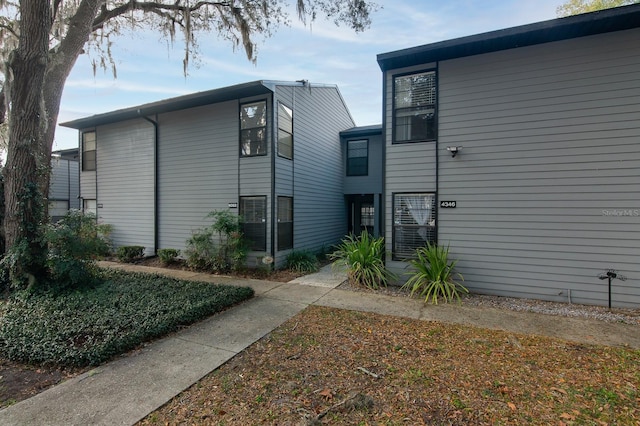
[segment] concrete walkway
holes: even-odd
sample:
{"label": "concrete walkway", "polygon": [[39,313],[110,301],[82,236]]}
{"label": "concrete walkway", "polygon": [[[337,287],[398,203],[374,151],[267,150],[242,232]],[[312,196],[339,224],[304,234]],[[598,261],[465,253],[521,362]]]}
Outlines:
{"label": "concrete walkway", "polygon": [[256,294],[254,298],[238,306],[146,346],[134,353],[122,357],[54,387],[31,398],[0,411],[0,425],[132,425],[311,304],[353,310],[365,311],[431,321],[451,322],[523,333],[544,334],[577,342],[610,345],[625,345],[640,349],[640,334],[635,326],[550,316],[544,315],[456,305],[426,305],[420,300],[336,289],[346,277],[327,266],[317,273],[285,283],[215,276],[186,271],[170,270],[112,263],[102,265],[126,270],[164,273],[179,278],[253,287]]}

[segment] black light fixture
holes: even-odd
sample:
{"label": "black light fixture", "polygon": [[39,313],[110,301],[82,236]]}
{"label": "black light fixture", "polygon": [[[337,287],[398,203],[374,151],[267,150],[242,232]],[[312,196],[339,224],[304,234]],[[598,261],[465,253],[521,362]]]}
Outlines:
{"label": "black light fixture", "polygon": [[448,146],[447,149],[451,154],[453,159],[454,158],[455,158],[457,154],[461,151],[463,147],[461,146]]}

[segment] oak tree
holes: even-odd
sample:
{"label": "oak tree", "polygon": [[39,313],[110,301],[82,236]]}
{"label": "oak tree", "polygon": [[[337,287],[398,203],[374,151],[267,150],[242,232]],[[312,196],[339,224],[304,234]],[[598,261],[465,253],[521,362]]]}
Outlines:
{"label": "oak tree", "polygon": [[92,53],[94,66],[109,67],[115,63],[110,54],[114,36],[147,29],[157,31],[172,42],[178,37],[184,40],[184,64],[185,74],[193,55],[197,53],[198,39],[208,36],[219,36],[244,49],[249,60],[255,60],[256,45],[253,39],[259,35],[268,36],[280,26],[290,23],[289,9],[297,11],[297,18],[307,23],[322,16],[358,31],[366,29],[370,23],[370,15],[378,6],[367,0],[71,0],[0,0],[0,66],[3,76],[0,82],[0,125],[7,126],[7,158],[4,171],[5,189],[5,235],[8,252],[4,264],[9,267],[13,282],[36,282],[46,277],[47,272],[45,267],[46,247],[41,236],[42,223],[46,220],[46,199],[48,191],[50,158],[62,92],[66,80],[80,54]]}
{"label": "oak tree", "polygon": [[631,4],[640,3],[640,0],[568,0],[564,3],[556,8],[557,17],[563,17],[606,9],[629,5]]}

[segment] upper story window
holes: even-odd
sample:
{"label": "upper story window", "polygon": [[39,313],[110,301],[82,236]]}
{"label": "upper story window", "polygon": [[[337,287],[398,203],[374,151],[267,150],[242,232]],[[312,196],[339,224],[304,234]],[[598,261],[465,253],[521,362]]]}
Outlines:
{"label": "upper story window", "polygon": [[82,135],[82,171],[96,171],[96,134],[95,130],[90,132],[84,132]]}
{"label": "upper story window", "polygon": [[241,105],[240,118],[240,138],[241,156],[255,156],[267,154],[267,110],[266,101],[259,101]]}
{"label": "upper story window", "polygon": [[436,102],[437,92],[436,71],[428,71],[419,73],[394,77],[394,129],[393,139],[394,143],[426,141],[436,140],[437,136]]}
{"label": "upper story window", "polygon": [[280,102],[278,105],[278,146],[277,144],[278,155],[288,159],[293,159],[293,110]]}
{"label": "upper story window", "polygon": [[351,140],[347,141],[347,176],[364,176],[368,175],[368,140],[364,139],[365,140]]}

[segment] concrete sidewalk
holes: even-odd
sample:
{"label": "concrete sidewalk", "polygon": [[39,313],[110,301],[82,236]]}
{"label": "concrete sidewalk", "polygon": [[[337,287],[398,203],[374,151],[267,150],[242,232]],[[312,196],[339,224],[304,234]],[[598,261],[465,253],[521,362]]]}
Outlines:
{"label": "concrete sidewalk", "polygon": [[640,334],[635,326],[544,315],[456,305],[426,305],[420,300],[336,289],[346,277],[327,266],[317,273],[286,283],[214,276],[192,272],[129,265],[104,263],[103,265],[133,271],[158,272],[184,279],[248,286],[252,287],[256,294],[254,298],[238,306],[146,346],[138,351],[101,366],[28,399],[0,411],[0,425],[131,425],[155,410],[176,395],[311,304],[353,310],[358,310],[425,320],[451,322],[523,333],[544,334],[577,342],[611,345],[626,345],[640,349]]}

